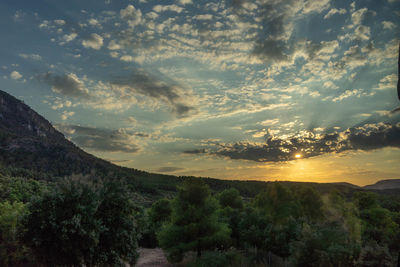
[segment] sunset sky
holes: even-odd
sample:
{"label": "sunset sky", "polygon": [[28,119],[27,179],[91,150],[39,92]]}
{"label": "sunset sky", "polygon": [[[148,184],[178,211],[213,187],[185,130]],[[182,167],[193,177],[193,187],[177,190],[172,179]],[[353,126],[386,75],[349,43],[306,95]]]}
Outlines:
{"label": "sunset sky", "polygon": [[165,174],[203,176],[227,179],[242,179],[332,182],[349,182],[360,185],[370,184],[382,179],[400,178],[400,113],[390,113],[400,105],[396,90],[400,27],[400,0],[337,0],[243,0],[211,1],[179,0],[174,1],[62,0],[2,0],[0,4],[0,88],[22,100],[47,119],[69,139],[86,151],[119,165]]}

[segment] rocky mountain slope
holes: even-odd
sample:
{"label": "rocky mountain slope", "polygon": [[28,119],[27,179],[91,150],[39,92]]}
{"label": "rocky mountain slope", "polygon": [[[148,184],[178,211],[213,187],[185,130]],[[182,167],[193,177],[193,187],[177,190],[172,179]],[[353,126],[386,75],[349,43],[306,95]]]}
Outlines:
{"label": "rocky mountain slope", "polygon": [[33,110],[26,104],[5,92],[0,90],[0,163],[4,166],[9,166],[30,169],[36,171],[49,173],[53,175],[60,176],[70,175],[74,173],[90,173],[94,169],[105,172],[118,170],[118,167],[108,162],[95,157],[85,152],[66,139],[63,134],[56,130],[48,121]]}

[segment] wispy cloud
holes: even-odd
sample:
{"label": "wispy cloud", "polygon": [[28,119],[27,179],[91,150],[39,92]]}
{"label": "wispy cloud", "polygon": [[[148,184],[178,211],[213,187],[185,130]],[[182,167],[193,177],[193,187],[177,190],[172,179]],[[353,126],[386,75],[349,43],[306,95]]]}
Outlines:
{"label": "wispy cloud", "polygon": [[190,90],[171,80],[163,80],[143,71],[133,71],[130,75],[116,77],[111,82],[113,88],[119,92],[124,97],[132,97],[136,94],[140,94],[160,102],[168,105],[173,114],[179,117],[185,117],[196,112],[196,107],[192,104],[193,97],[191,94]]}

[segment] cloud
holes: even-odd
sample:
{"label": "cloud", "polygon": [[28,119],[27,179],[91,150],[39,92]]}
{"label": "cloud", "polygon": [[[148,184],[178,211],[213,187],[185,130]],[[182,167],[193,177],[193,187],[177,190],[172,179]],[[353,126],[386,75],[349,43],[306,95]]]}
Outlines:
{"label": "cloud", "polygon": [[[239,28],[240,27],[251,32],[255,31],[254,36],[251,40],[254,40],[251,55],[265,62],[272,63],[286,63],[290,61],[293,53],[293,40],[290,38],[294,28],[294,22],[297,13],[298,15],[304,7],[304,12],[314,12],[310,4],[303,5],[298,1],[293,0],[271,1],[263,1],[259,5],[255,5],[254,8],[248,8],[254,5],[253,1],[243,0],[235,0],[231,2],[232,8],[236,16],[230,16]],[[317,9],[321,7],[316,2]],[[321,1],[326,2],[326,0]]]}
{"label": "cloud", "polygon": [[160,101],[168,105],[173,113],[178,117],[184,117],[188,116],[192,113],[196,112],[196,109],[193,105],[193,101],[191,93],[180,85],[173,81],[169,81],[161,80],[143,71],[134,71],[131,75],[123,77],[118,77],[111,81],[111,85],[124,97],[134,97],[134,95],[139,94],[143,95],[157,101]]}
{"label": "cloud", "polygon": [[341,14],[339,15],[345,14],[347,13],[346,9],[342,8],[340,9],[332,8],[324,17],[324,19],[327,19],[331,17],[336,14]]}
{"label": "cloud", "polygon": [[121,56],[120,59],[122,61],[129,62],[133,62],[134,60],[134,58],[132,56],[128,55],[123,55],[125,56]]}
{"label": "cloud", "polygon": [[354,27],[355,26],[361,24],[362,21],[368,11],[368,9],[366,8],[362,8],[352,13],[351,18]]}
{"label": "cloud", "polygon": [[22,78],[23,76],[17,71],[13,71],[12,73],[11,71],[10,78],[16,80],[17,80]]}
{"label": "cloud", "polygon": [[384,30],[387,29],[387,30],[391,30],[395,28],[396,26],[393,22],[387,21],[383,21],[382,24]]}
{"label": "cloud", "polygon": [[92,33],[88,38],[83,40],[82,43],[82,45],[86,48],[91,48],[97,50],[99,50],[103,45],[103,37],[95,33]]}
{"label": "cloud", "polygon": [[56,125],[57,129],[66,134],[71,136],[72,141],[81,147],[97,151],[106,152],[119,152],[134,153],[139,151],[140,147],[135,143],[136,141],[134,135],[129,134],[123,129],[119,129],[113,130],[97,128],[87,127],[75,125]]}
{"label": "cloud", "polygon": [[193,0],[179,0],[179,3],[183,5],[190,4],[194,3],[191,1]]}
{"label": "cloud", "polygon": [[159,13],[162,12],[170,11],[178,13],[180,13],[185,9],[183,8],[178,6],[173,4],[174,5],[157,5],[153,7],[153,9],[154,11]]}
{"label": "cloud", "polygon": [[165,173],[169,172],[173,172],[181,170],[184,170],[184,168],[178,167],[161,167],[155,170],[157,172],[161,172]]}
{"label": "cloud", "polygon": [[368,62],[368,57],[372,57],[372,53],[369,53],[367,58],[367,56],[358,45],[357,45],[350,47],[346,52],[345,50],[344,55],[341,60],[336,62],[336,64],[340,64],[349,68],[352,69],[366,65]]}
{"label": "cloud", "polygon": [[54,19],[54,24],[58,25],[56,26],[61,26],[65,25],[66,21],[65,23],[65,20],[59,19],[55,20]]}
{"label": "cloud", "polygon": [[62,94],[66,96],[86,98],[90,97],[88,89],[85,86],[84,82],[79,79],[76,74],[72,73],[67,74],[59,75],[49,72],[39,76],[38,79],[52,86],[52,91],[58,93]]}
{"label": "cloud", "polygon": [[197,15],[193,17],[194,19],[201,20],[212,20],[213,16],[210,14],[200,14],[202,15]]}
{"label": "cloud", "polygon": [[186,151],[183,153],[200,154],[205,153],[227,157],[231,159],[236,159],[249,160],[259,162],[275,162],[295,160],[295,154],[301,154],[303,158],[307,158],[329,153],[338,153],[350,150],[361,150],[366,151],[388,147],[396,147],[400,148],[400,123],[395,124],[383,123],[369,124],[358,127],[350,128],[342,132],[337,132],[320,134],[309,131],[304,131],[294,136],[283,138],[271,135],[266,136],[266,143],[256,143],[240,142],[232,144],[218,144],[216,149]]}
{"label": "cloud", "polygon": [[25,54],[21,53],[23,54],[19,54],[19,56],[25,59],[29,59],[36,60],[38,61],[42,59],[42,57],[40,55],[36,54]]}
{"label": "cloud", "polygon": [[129,26],[133,27],[140,24],[142,20],[142,14],[140,10],[141,9],[137,9],[132,5],[128,5],[125,9],[121,9],[120,12],[120,17],[127,22]]}
{"label": "cloud", "polygon": [[361,90],[355,89],[351,90],[346,90],[345,92],[338,96],[332,99],[333,102],[341,101],[342,100],[349,97],[354,96],[360,96]]}
{"label": "cloud", "polygon": [[40,29],[45,28],[49,28],[49,21],[45,20],[43,21],[39,24],[39,28],[42,28]]}
{"label": "cloud", "polygon": [[354,35],[355,35],[355,39],[362,40],[369,40],[370,38],[370,27],[364,26],[365,25],[360,25],[356,27]]}
{"label": "cloud", "polygon": [[374,88],[377,90],[392,89],[396,88],[397,83],[398,79],[397,75],[395,74],[390,74],[392,75],[388,75],[381,79],[377,88]]}
{"label": "cloud", "polygon": [[330,7],[330,0],[309,0],[305,2],[303,10],[303,13],[307,14],[310,13],[315,12],[320,13]]}
{"label": "cloud", "polygon": [[257,124],[264,126],[271,126],[277,124],[279,121],[279,119],[277,118],[273,119],[272,119],[259,122]]}
{"label": "cloud", "polygon": [[202,154],[207,153],[207,150],[205,149],[195,149],[191,150],[187,150],[182,153],[189,154]]}
{"label": "cloud", "polygon": [[106,47],[110,50],[117,50],[121,49],[121,47],[115,40],[111,40],[109,43],[108,47]]}
{"label": "cloud", "polygon": [[62,38],[63,41],[67,43],[73,40],[78,36],[76,32],[75,34],[74,32],[70,34],[65,34]]}
{"label": "cloud", "polygon": [[257,41],[252,52],[252,55],[254,55],[265,61],[276,62],[287,61],[291,58],[290,57],[289,53],[286,52],[288,47],[286,46],[285,42],[281,41],[271,40],[266,40],[262,41]]}
{"label": "cloud", "polygon": [[63,120],[67,120],[67,119],[75,114],[75,112],[71,111],[70,112],[66,111],[63,111],[62,116],[61,114],[61,119]]}
{"label": "cloud", "polygon": [[135,126],[137,124],[137,120],[132,116],[129,116],[126,120],[127,124],[128,122],[130,126]]}
{"label": "cloud", "polygon": [[96,19],[92,18],[91,17],[88,21],[89,24],[93,26],[97,26],[100,25],[99,21]]}

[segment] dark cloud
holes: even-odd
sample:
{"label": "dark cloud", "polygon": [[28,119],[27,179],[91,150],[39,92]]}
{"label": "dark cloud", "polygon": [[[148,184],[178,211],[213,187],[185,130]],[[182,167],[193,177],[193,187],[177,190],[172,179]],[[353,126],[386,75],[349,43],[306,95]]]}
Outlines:
{"label": "dark cloud", "polygon": [[312,132],[308,132],[285,139],[273,136],[267,136],[265,144],[258,144],[241,142],[233,144],[219,144],[216,150],[208,152],[204,150],[199,150],[185,151],[184,153],[198,154],[203,153],[213,154],[228,157],[232,159],[239,159],[250,160],[260,162],[272,162],[289,161],[295,159],[295,155],[299,153],[304,158],[312,157],[327,153],[338,153],[349,150],[362,150],[366,151],[386,147],[400,147],[400,124],[379,123],[377,124],[367,124],[361,127],[350,128],[342,132],[338,132],[322,134],[316,134]]}
{"label": "dark cloud", "polygon": [[38,79],[52,86],[52,90],[57,93],[59,93],[67,96],[85,98],[90,98],[89,92],[82,81],[74,74],[72,73],[60,75],[49,72],[42,75],[38,76]]}
{"label": "dark cloud", "polygon": [[286,43],[282,41],[269,40],[265,40],[263,41],[257,41],[253,49],[252,54],[265,61],[271,61],[276,62],[285,61],[289,60],[290,56],[285,52],[287,52],[289,48],[287,47]]}
{"label": "dark cloud", "polygon": [[183,152],[186,154],[199,154],[206,153],[208,152],[204,149],[192,149],[194,150],[189,150]]}
{"label": "dark cloud", "polygon": [[254,12],[256,13],[249,14],[246,6],[254,4],[254,1],[248,0],[231,0],[231,6],[233,10],[238,16],[240,20],[252,23],[256,22],[260,27],[255,37],[253,50],[251,54],[259,58],[264,61],[275,62],[288,61],[293,51],[293,44],[290,40],[291,30],[291,17],[299,10],[296,10],[296,1],[292,0],[272,1],[261,1]]}
{"label": "dark cloud", "polygon": [[161,80],[154,76],[142,71],[135,71],[130,75],[116,78],[110,82],[114,87],[118,88],[123,94],[130,95],[140,94],[162,102],[168,105],[173,113],[178,117],[185,117],[196,111],[196,109],[191,102],[192,95],[184,88],[178,84],[172,81]]}
{"label": "dark cloud", "polygon": [[154,171],[159,172],[173,172],[181,170],[185,169],[184,168],[176,167],[161,167],[156,170]]}
{"label": "dark cloud", "polygon": [[140,150],[139,146],[132,141],[132,136],[137,134],[130,134],[126,133],[123,129],[113,130],[95,128],[79,126],[75,125],[58,125],[57,128],[64,133],[71,136],[72,141],[81,147],[98,151],[107,152],[125,152],[132,153],[136,152]]}

